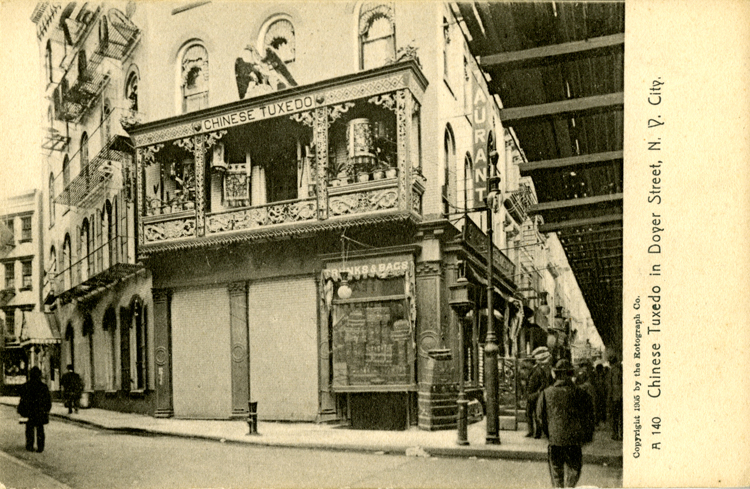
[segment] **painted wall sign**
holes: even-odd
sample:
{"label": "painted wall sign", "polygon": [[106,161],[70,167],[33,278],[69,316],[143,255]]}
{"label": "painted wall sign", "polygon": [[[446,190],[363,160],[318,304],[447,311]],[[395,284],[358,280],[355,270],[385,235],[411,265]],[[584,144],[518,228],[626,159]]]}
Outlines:
{"label": "painted wall sign", "polygon": [[254,107],[212,117],[201,120],[201,130],[208,131],[231,127],[244,124],[255,121],[291,114],[305,110],[310,110],[318,106],[313,95],[306,95],[308,96],[295,97]]}
{"label": "painted wall sign", "polygon": [[365,277],[374,277],[383,278],[404,275],[409,268],[409,264],[411,260],[411,256],[397,256],[395,257],[382,257],[363,260],[347,260],[346,266],[342,267],[342,262],[336,262],[328,263],[325,270],[323,271],[324,279],[340,280],[341,271],[347,271],[349,275],[349,279],[357,279]]}
{"label": "painted wall sign", "polygon": [[476,206],[480,205],[484,202],[486,190],[487,166],[487,142],[488,134],[491,129],[490,123],[489,104],[489,100],[486,93],[484,92],[482,84],[477,80],[477,73],[473,72],[471,77],[472,81],[472,166],[474,205]]}

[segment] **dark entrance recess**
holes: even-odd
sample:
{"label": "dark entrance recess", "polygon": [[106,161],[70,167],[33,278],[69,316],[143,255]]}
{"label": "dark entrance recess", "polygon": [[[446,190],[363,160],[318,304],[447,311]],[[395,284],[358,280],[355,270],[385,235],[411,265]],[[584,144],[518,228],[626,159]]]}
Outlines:
{"label": "dark entrance recess", "polygon": [[351,427],[357,429],[382,430],[405,430],[408,426],[408,420],[406,407],[408,403],[408,392],[395,392],[393,393],[353,393],[349,395],[349,403],[351,411]]}

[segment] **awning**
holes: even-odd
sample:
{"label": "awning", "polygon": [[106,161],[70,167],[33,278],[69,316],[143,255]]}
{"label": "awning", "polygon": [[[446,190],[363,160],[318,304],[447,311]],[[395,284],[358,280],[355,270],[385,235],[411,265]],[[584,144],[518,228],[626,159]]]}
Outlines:
{"label": "awning", "polygon": [[23,320],[21,330],[19,337],[21,346],[47,344],[56,344],[61,343],[61,337],[59,327],[54,313],[47,313],[31,311],[23,313]]}

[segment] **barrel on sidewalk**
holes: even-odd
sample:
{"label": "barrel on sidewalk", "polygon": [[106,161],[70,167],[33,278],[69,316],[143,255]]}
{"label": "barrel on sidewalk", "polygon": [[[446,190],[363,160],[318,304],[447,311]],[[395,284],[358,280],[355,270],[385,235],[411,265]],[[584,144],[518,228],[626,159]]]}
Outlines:
{"label": "barrel on sidewalk", "polygon": [[258,431],[258,422],[257,407],[258,403],[256,402],[248,402],[249,410],[248,417],[249,435],[255,435],[259,434]]}

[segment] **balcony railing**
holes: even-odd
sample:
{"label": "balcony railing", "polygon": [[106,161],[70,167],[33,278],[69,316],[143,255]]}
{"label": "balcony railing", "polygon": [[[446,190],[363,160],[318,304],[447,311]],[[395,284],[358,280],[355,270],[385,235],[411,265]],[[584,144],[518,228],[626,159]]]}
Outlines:
{"label": "balcony railing", "polygon": [[[311,85],[253,97],[234,103],[191,113],[175,119],[133,126],[129,131],[138,151],[138,209],[140,250],[148,253],[176,241],[210,238],[210,242],[220,242],[223,236],[269,239],[362,223],[375,223],[409,219],[421,220],[425,177],[421,174],[420,101],[427,83],[415,62],[404,62]],[[253,144],[254,139],[274,141],[267,145]]]}
{"label": "balcony railing", "polygon": [[80,50],[77,54],[77,62],[71,63],[53,93],[53,100],[55,108],[55,115],[57,119],[69,122],[78,122],[94,103],[105,88],[110,79],[108,71],[100,67],[105,56],[97,50],[87,59],[84,51]]}
{"label": "balcony railing", "polygon": [[100,42],[98,50],[102,55],[121,61],[129,56],[132,51],[140,40],[140,29],[118,9],[110,8],[106,17],[103,21],[103,32],[101,33]]}
{"label": "balcony railing", "polygon": [[121,189],[125,178],[123,174],[129,167],[133,150],[128,138],[120,135],[113,135],[105,143],[99,153],[82,168],[80,174],[54,199],[57,204],[87,208],[99,202],[109,192]]}
{"label": "balcony railing", "polygon": [[101,245],[58,273],[47,272],[43,288],[43,295],[46,303],[51,303],[56,298],[65,303],[73,299],[87,294],[101,287],[105,287],[132,275],[142,268],[142,264],[136,263],[133,256],[134,244],[133,238],[128,236],[118,236]]}

